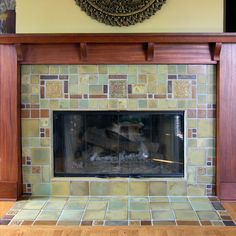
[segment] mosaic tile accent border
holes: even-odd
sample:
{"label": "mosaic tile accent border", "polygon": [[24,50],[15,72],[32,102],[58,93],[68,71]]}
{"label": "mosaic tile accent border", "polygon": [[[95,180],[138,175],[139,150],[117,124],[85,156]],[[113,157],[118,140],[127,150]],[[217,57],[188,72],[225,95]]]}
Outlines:
{"label": "mosaic tile accent border", "polygon": [[216,197],[177,197],[173,196],[163,197],[141,197],[90,197],[50,198],[40,198],[17,202],[10,210],[0,221],[0,225],[50,225],[67,226],[71,225],[76,226],[115,226],[130,225],[141,226],[145,225],[162,226],[170,225],[213,226],[236,226],[235,222],[224,208]]}
{"label": "mosaic tile accent border", "polygon": [[[119,195],[150,196],[187,195],[196,196],[215,195],[215,110],[216,106],[215,101],[215,65],[210,65],[23,65],[22,70],[22,135],[23,191],[25,195],[42,196],[71,196]],[[161,179],[120,179],[100,179],[96,178],[78,179],[69,178],[60,180],[52,179],[51,160],[52,147],[51,142],[51,115],[53,110],[138,110],[142,111],[149,110],[186,110],[186,179],[165,180]]]}

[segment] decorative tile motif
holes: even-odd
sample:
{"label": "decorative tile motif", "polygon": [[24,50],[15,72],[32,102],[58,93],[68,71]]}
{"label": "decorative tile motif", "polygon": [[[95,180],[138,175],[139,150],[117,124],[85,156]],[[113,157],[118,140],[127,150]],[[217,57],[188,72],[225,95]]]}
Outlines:
{"label": "decorative tile motif", "polygon": [[63,96],[63,90],[62,83],[59,81],[48,81],[46,84],[46,98],[62,98]]}
{"label": "decorative tile motif", "polygon": [[[22,137],[23,189],[25,195],[46,196],[52,195],[63,196],[96,196],[100,195],[111,196],[148,196],[152,197],[173,195],[177,196],[182,195],[201,196],[214,195],[215,191],[214,175],[215,159],[215,111],[216,107],[215,90],[215,67],[211,65],[31,65],[23,65],[22,70],[22,92],[21,96],[22,120]],[[59,110],[127,110],[145,111],[149,109],[154,110],[186,110],[186,154],[187,166],[186,171],[187,181],[165,181],[149,179],[135,181],[127,179],[110,181],[98,180],[93,178],[81,181],[71,180],[59,182],[51,182],[52,171],[50,166],[51,162],[52,144],[51,140],[52,130],[51,114],[54,109]],[[118,206],[127,203],[113,203]],[[142,223],[138,219],[136,222]],[[167,224],[172,221],[166,221]]]}
{"label": "decorative tile motif", "polygon": [[139,197],[125,197],[121,198],[115,197],[81,197],[59,198],[33,198],[26,201],[17,201],[10,211],[0,219],[0,225],[42,225],[73,226],[122,226],[120,225],[145,226],[150,225],[157,226],[182,225],[201,226],[236,226],[235,222],[221,204],[217,198],[213,197],[175,197],[171,196],[167,197],[148,197],[143,196]]}
{"label": "decorative tile motif", "polygon": [[125,80],[111,80],[109,85],[110,87],[110,91],[109,89],[110,94],[110,98],[126,98],[127,96],[127,85]]}

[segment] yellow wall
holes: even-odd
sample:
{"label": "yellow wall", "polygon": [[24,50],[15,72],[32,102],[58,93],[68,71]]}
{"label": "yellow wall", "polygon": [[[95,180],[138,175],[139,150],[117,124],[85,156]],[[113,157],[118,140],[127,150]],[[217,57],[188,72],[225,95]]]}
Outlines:
{"label": "yellow wall", "polygon": [[167,0],[167,2],[157,14],[140,24],[128,27],[112,27],[98,22],[92,19],[79,9],[74,0],[16,0],[17,4],[16,8],[17,14],[17,33],[98,33],[121,33],[150,32],[223,32],[223,0]]}

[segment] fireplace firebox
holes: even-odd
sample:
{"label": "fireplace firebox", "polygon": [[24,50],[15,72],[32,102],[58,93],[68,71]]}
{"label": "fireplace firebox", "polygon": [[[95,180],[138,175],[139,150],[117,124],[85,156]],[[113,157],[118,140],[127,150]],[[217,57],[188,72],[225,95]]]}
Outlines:
{"label": "fireplace firebox", "polygon": [[92,176],[101,177],[184,177],[184,112],[182,111],[53,111],[53,140],[54,172],[55,177]]}

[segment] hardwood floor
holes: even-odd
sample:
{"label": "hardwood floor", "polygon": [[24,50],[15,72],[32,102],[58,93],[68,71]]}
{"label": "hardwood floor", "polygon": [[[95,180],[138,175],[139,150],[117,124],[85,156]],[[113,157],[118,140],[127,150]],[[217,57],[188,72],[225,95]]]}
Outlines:
{"label": "hardwood floor", "polygon": [[[132,226],[128,227],[89,227],[83,226],[79,227],[41,226],[42,227],[34,226],[0,226],[0,236],[65,236],[190,236],[236,236],[236,227],[212,227],[214,226],[207,227],[185,226],[154,227],[148,226],[136,227]],[[224,202],[223,205],[229,212],[234,220],[236,220],[236,202]],[[5,209],[6,212],[11,206],[12,202],[8,203],[0,203],[0,209]]]}
{"label": "hardwood floor", "polygon": [[1,217],[5,215],[14,204],[16,202],[10,201],[12,202],[0,202],[0,220],[1,218]]}
{"label": "hardwood floor", "polygon": [[152,226],[132,227],[86,227],[82,226],[77,228],[75,227],[53,227],[45,226],[39,227],[33,226],[21,226],[17,227],[3,226],[0,229],[0,235],[9,236],[72,236],[191,236],[236,236],[236,229],[229,227],[198,227],[194,226],[190,227],[186,226],[176,227],[175,226],[169,227],[150,227]]}

